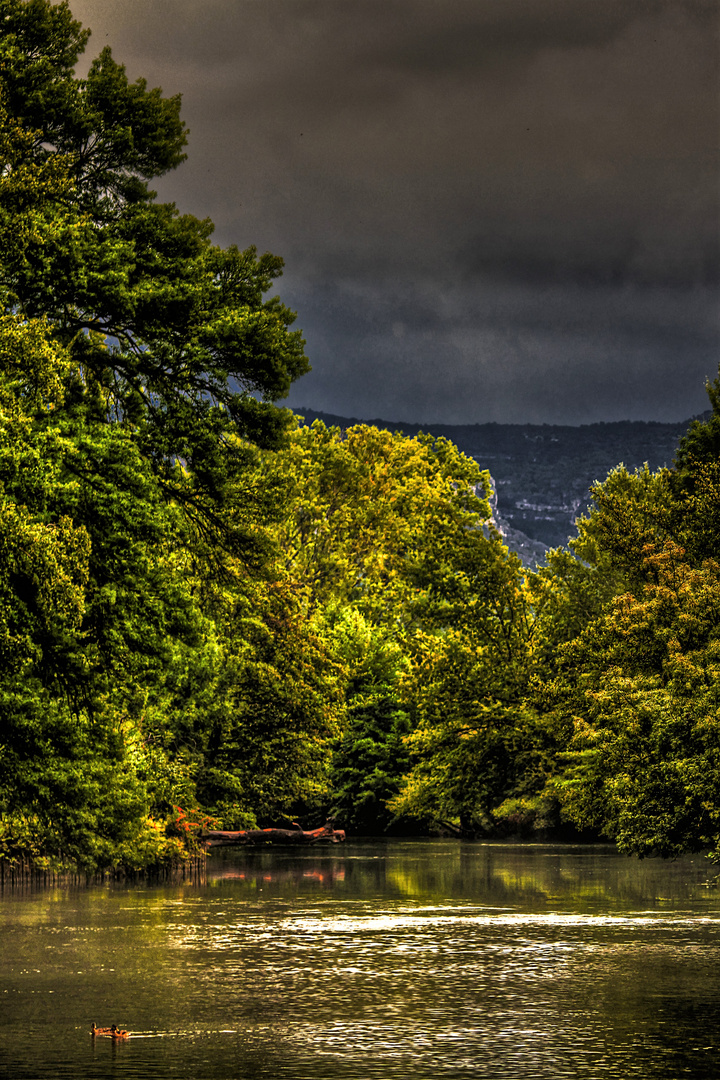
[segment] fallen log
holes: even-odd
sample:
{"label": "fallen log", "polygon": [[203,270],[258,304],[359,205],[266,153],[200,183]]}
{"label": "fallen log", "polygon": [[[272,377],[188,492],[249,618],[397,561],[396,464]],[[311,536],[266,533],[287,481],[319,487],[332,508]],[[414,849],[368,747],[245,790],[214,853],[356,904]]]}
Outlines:
{"label": "fallen log", "polygon": [[345,840],[345,830],[335,829],[332,824],[328,823],[321,827],[313,830],[303,830],[298,824],[286,829],[274,828],[232,831],[218,830],[205,830],[199,835],[207,848],[218,846],[269,844],[277,843],[308,844],[323,842],[337,843]]}

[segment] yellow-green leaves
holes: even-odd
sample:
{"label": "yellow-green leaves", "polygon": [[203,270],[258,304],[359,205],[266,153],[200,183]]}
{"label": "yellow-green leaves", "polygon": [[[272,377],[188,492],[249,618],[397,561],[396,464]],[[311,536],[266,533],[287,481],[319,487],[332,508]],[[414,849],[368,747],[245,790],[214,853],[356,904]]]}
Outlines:
{"label": "yellow-green leaves", "polygon": [[[316,422],[309,428],[300,428],[291,434],[289,447],[277,458],[276,465],[288,486],[285,518],[276,531],[286,569],[309,584],[316,600],[353,599],[365,612],[388,611],[393,604],[402,603],[418,589],[411,578],[432,536],[436,545],[447,545],[465,529],[478,528],[489,516],[486,481],[477,465],[444,440],[409,438],[366,425],[357,425],[343,432]],[[478,499],[476,488],[484,493]]]}
{"label": "yellow-green leaves", "polygon": [[18,314],[0,315],[0,407],[7,416],[16,417],[20,412],[31,414],[41,410],[52,410],[62,403],[64,395],[63,380],[69,369],[69,360],[65,351],[50,339],[48,323],[41,319],[26,319]]}

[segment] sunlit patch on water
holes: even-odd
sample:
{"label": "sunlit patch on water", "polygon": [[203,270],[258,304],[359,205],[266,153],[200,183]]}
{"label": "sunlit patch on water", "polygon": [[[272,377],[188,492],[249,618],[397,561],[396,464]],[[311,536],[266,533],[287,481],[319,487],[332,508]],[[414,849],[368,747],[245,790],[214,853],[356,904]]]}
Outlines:
{"label": "sunlit patch on water", "polygon": [[303,933],[346,933],[381,932],[386,930],[425,929],[432,925],[441,927],[455,925],[493,927],[504,926],[516,928],[523,927],[623,927],[696,925],[706,923],[720,925],[720,917],[666,919],[660,914],[608,915],[553,913],[541,914],[494,912],[470,913],[466,908],[461,910],[434,908],[433,914],[394,912],[363,916],[345,915],[315,918],[299,917],[282,920],[278,930]]}
{"label": "sunlit patch on water", "polygon": [[685,915],[671,917],[657,911],[621,914],[549,913],[510,912],[479,908],[434,906],[429,908],[391,910],[369,913],[327,911],[293,916],[280,915],[270,928],[265,920],[245,911],[240,919],[227,911],[227,921],[175,925],[171,941],[177,949],[213,949],[226,951],[252,944],[265,946],[269,952],[305,950],[321,944],[325,949],[346,946],[350,938],[361,950],[436,951],[454,940],[453,935],[482,937],[487,948],[493,949],[492,937],[500,936],[517,943],[518,937],[543,937],[542,942],[533,944],[533,948],[562,948],[563,944],[556,935],[565,931],[576,943],[580,937],[586,946],[593,944],[597,935],[605,930],[644,935],[647,931],[679,933],[704,928],[720,928],[720,915],[689,916]]}

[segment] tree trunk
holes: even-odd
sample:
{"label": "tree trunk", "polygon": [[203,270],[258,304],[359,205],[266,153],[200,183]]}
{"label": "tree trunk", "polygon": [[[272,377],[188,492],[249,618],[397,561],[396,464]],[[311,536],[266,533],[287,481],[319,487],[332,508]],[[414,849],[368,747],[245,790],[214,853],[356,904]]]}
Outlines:
{"label": "tree trunk", "polygon": [[233,831],[207,830],[200,833],[206,847],[240,845],[251,845],[272,843],[313,844],[317,842],[328,842],[337,843],[345,840],[345,832],[334,828],[332,824],[328,823],[317,829],[305,831],[298,825],[287,829],[275,828]]}

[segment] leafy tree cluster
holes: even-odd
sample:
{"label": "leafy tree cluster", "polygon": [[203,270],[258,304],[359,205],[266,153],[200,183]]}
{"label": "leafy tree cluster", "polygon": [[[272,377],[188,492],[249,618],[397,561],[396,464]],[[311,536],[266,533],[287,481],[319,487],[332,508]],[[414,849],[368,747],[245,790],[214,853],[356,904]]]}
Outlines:
{"label": "leafy tree cluster", "polygon": [[720,859],[720,665],[720,548],[715,520],[720,508],[720,378],[708,388],[713,411],[707,420],[694,422],[681,442],[674,468],[651,474],[647,469],[631,474],[619,467],[593,489],[594,509],[581,524],[573,555],[556,553],[539,577],[549,603],[546,641],[552,641],[552,655],[546,656],[543,691],[553,713],[567,728],[568,746],[551,783],[571,818],[616,840],[622,849],[635,854],[672,856],[701,849]]}
{"label": "leafy tree cluster", "polygon": [[[713,412],[689,426],[672,469],[628,471],[620,466],[592,488],[592,506],[567,549],[551,551],[543,568],[511,586],[517,601],[506,600],[502,647],[508,650],[504,660],[491,650],[492,638],[478,638],[469,616],[482,591],[476,582],[460,607],[466,624],[462,647],[440,666],[433,665],[419,674],[419,722],[407,741],[416,758],[392,805],[434,821],[445,819],[466,831],[511,829],[521,831],[574,828],[615,840],[621,850],[641,857],[703,851],[720,862],[720,491],[720,377],[708,387]],[[485,646],[466,659],[465,651],[474,639]],[[488,657],[494,685],[484,675]]]}
{"label": "leafy tree cluster", "polygon": [[[321,687],[327,651],[297,615],[297,602],[273,570],[272,545],[264,525],[278,503],[275,486],[260,475],[259,449],[281,445],[290,416],[273,404],[308,367],[292,312],[266,294],[282,269],[280,258],[211,244],[212,226],[157,201],[149,183],[183,160],[186,135],[177,100],[130,79],[105,48],[82,80],[72,72],[89,37],[62,2],[3,0],[0,4],[0,496],[2,504],[0,586],[0,854],[88,865],[147,864],[188,850],[174,807],[195,807],[202,794],[242,818],[313,784],[306,742],[327,733],[333,714]],[[252,746],[239,771],[225,775],[231,740]],[[237,801],[243,770],[252,776],[253,788]],[[285,757],[284,772],[267,760],[275,753]]]}
{"label": "leafy tree cluster", "polygon": [[145,867],[194,852],[204,823],[229,828],[330,815],[354,832],[440,828],[464,835],[573,828],[611,837],[626,851],[647,855],[706,849],[720,858],[720,381],[710,388],[713,413],[688,431],[672,470],[614,471],[592,490],[593,506],[568,549],[554,550],[538,572],[526,572],[491,524],[488,474],[446,439],[354,426],[301,425],[277,403],[309,366],[293,315],[270,291],[283,266],[279,258],[212,244],[212,226],[158,201],[149,183],[183,161],[186,135],[177,100],[133,81],[105,48],[80,80],[73,69],[89,38],[63,1],[0,0],[0,857],[60,865]]}

